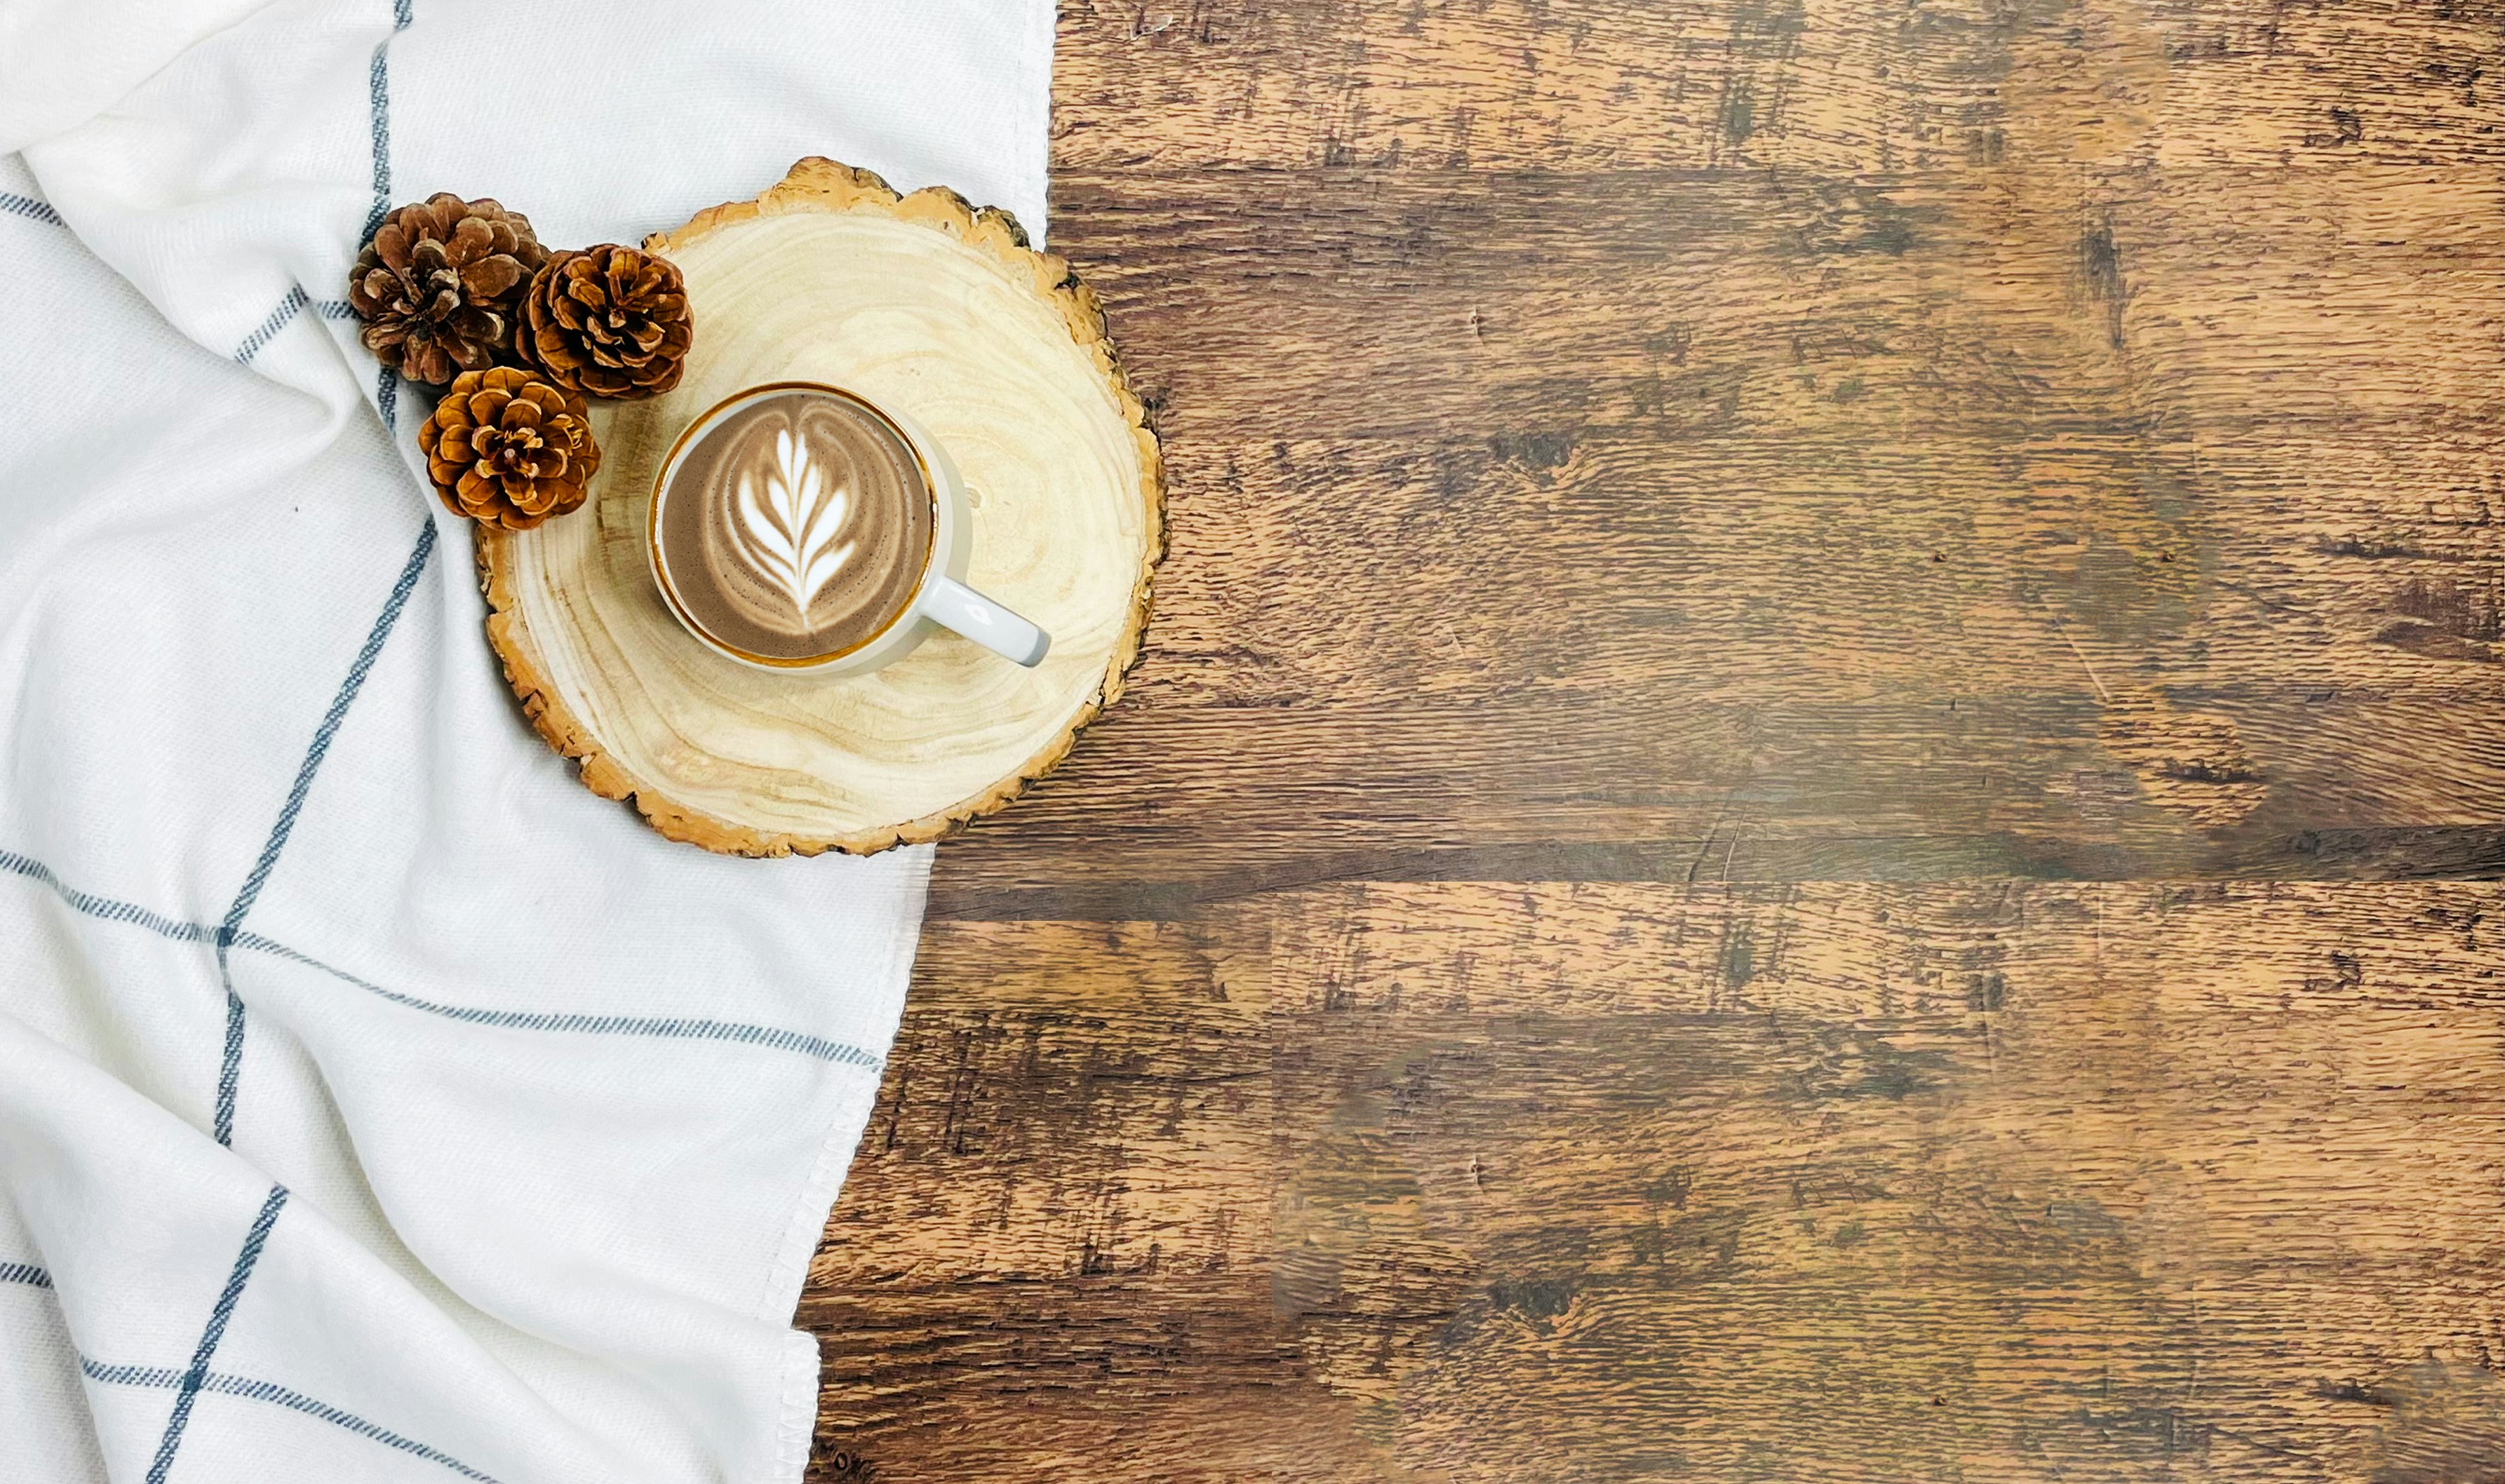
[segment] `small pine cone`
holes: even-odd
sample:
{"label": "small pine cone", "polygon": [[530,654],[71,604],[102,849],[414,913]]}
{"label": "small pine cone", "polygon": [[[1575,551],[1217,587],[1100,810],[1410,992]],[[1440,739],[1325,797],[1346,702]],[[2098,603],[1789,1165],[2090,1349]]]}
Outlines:
{"label": "small pine cone", "polygon": [[529,280],[549,257],[524,217],[488,198],[468,202],[447,192],[394,211],[380,224],[352,269],[348,302],[365,324],[362,340],[381,361],[415,381],[441,386],[461,371],[482,370],[510,359]]}
{"label": "small pine cone", "polygon": [[679,383],[692,336],[692,323],[680,269],[668,261],[625,246],[610,244],[556,255],[533,278],[527,295],[521,354],[556,385],[591,396],[636,400],[667,392]]}
{"label": "small pine cone", "polygon": [[510,367],[462,372],[421,427],[418,439],[439,495],[455,512],[505,529],[525,530],[581,506],[601,459],[582,398],[550,385],[534,372]]}

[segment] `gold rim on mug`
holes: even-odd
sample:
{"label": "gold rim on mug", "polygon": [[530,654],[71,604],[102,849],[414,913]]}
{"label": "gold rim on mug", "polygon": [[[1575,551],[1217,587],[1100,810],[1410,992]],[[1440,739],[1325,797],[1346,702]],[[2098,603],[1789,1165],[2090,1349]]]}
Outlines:
{"label": "gold rim on mug", "polygon": [[[883,410],[864,396],[829,384],[795,380],[764,383],[736,391],[691,421],[673,443],[656,476],[648,507],[648,556],[665,601],[690,634],[705,645],[756,664],[781,669],[804,670],[829,664],[857,653],[892,633],[899,620],[910,615],[929,581],[932,561],[938,546],[939,518],[937,485],[919,443]],[[798,658],[758,654],[723,640],[696,618],[676,590],[659,536],[661,507],[667,485],[684,452],[726,410],[746,402],[784,392],[812,392],[835,397],[864,409],[911,452],[932,515],[931,534],[925,545],[917,577],[905,602],[883,619],[874,631],[842,649]]]}

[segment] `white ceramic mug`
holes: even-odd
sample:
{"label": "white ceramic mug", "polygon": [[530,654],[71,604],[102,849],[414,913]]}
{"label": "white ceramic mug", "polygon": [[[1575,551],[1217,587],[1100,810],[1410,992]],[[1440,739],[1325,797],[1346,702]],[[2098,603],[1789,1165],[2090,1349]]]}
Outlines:
{"label": "white ceramic mug", "polygon": [[[937,627],[944,627],[1024,667],[1039,665],[1049,648],[1049,636],[1040,627],[964,583],[971,553],[969,505],[964,480],[942,445],[903,414],[841,388],[811,382],[786,381],[747,388],[704,412],[681,435],[655,479],[648,520],[648,552],[653,576],[668,608],[688,633],[715,652],[752,668],[829,675],[867,672],[897,660],[919,646]],[[932,504],[932,543],[914,595],[881,630],[844,650],[827,654],[787,659],[751,654],[715,638],[689,614],[675,589],[660,539],[661,519],[671,481],[688,452],[723,419],[759,399],[794,392],[812,392],[844,399],[896,431],[914,452]]]}

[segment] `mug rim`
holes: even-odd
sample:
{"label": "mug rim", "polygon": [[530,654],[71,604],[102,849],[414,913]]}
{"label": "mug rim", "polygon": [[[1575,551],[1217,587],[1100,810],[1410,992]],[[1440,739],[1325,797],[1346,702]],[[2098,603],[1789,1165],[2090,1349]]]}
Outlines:
{"label": "mug rim", "polygon": [[[692,638],[723,654],[753,665],[783,670],[815,669],[847,658],[891,636],[914,616],[928,588],[940,540],[939,489],[922,443],[896,419],[864,395],[824,382],[785,380],[758,384],[730,394],[689,421],[675,441],[656,473],[648,504],[648,558],[667,607]],[[933,518],[911,595],[871,633],[842,649],[801,657],[771,656],[749,652],[711,633],[688,609],[674,583],[658,531],[666,489],[681,458],[719,417],[743,403],[788,392],[807,392],[832,396],[862,408],[900,440],[912,455]]]}

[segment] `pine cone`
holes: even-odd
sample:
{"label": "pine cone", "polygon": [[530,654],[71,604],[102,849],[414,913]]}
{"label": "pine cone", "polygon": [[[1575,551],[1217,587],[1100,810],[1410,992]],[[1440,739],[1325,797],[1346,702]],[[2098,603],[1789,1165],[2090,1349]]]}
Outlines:
{"label": "pine cone", "polygon": [[462,372],[421,427],[418,440],[439,494],[455,512],[506,529],[524,530],[582,506],[600,459],[582,398],[550,385],[532,371],[510,367]]}
{"label": "pine cone", "polygon": [[348,301],[366,325],[361,339],[377,358],[416,381],[439,385],[452,380],[457,371],[476,371],[509,360],[530,278],[548,259],[526,218],[488,198],[468,202],[447,192],[394,211],[377,228],[352,271]]}
{"label": "pine cone", "polygon": [[588,395],[616,399],[638,399],[665,393],[679,383],[692,336],[692,323],[680,269],[667,260],[614,243],[556,255],[531,280],[526,302],[527,326],[521,337],[521,353],[554,384]]}

